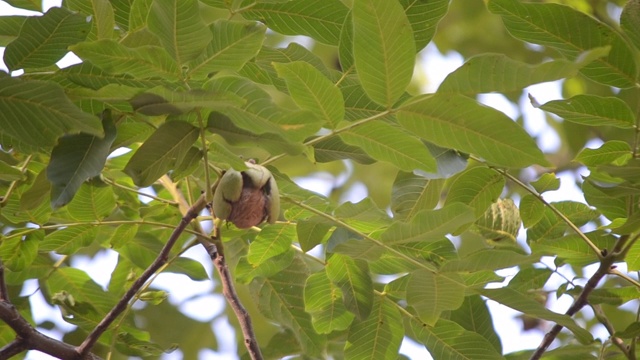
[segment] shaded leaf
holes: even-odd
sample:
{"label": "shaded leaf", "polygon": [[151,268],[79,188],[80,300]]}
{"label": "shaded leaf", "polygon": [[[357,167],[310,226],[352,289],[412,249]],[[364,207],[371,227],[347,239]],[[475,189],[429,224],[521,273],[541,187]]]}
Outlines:
{"label": "shaded leaf", "polygon": [[604,165],[614,163],[622,165],[631,158],[632,154],[629,144],[623,141],[612,140],[604,143],[603,145],[596,149],[591,149],[585,148],[577,155],[575,160],[580,162],[588,166],[593,166]]}
{"label": "shaded leaf", "polygon": [[54,209],[64,206],[70,202],[85,181],[100,174],[104,166],[112,144],[116,136],[116,128],[109,113],[103,113],[103,123],[105,135],[103,138],[86,134],[71,135],[60,138],[58,144],[53,149],[47,169],[47,177],[51,183],[51,205]]}
{"label": "shaded leaf", "polygon": [[376,161],[370,157],[359,147],[346,144],[340,137],[333,136],[315,142],[313,138],[308,141],[313,141],[314,156],[316,161],[322,163],[345,159],[350,159],[362,164],[370,164]]}
{"label": "shaded leaf", "polygon": [[628,36],[637,49],[640,49],[640,2],[637,0],[631,0],[626,3],[623,9],[622,13],[620,17],[620,25],[626,36]]}
{"label": "shaded leaf", "polygon": [[431,40],[436,30],[438,23],[447,13],[450,1],[446,0],[399,0],[403,7],[408,20],[412,27],[416,50],[419,51],[425,47]]}
{"label": "shaded leaf", "polygon": [[213,37],[211,41],[201,54],[189,63],[189,75],[195,79],[207,77],[216,72],[223,70],[238,70],[243,67],[245,63],[257,55],[265,36],[266,27],[253,22],[242,22],[218,20],[209,26]]}
{"label": "shaded leaf", "polygon": [[[612,46],[608,56],[597,60],[581,69],[582,73],[593,80],[607,85],[625,88],[635,86],[637,73],[637,66],[634,60],[634,56],[622,38],[605,24],[586,14],[563,5],[547,3],[542,4],[524,3],[507,0],[490,0],[487,5],[490,11],[501,16],[508,31],[515,37],[521,40],[553,48],[572,60],[577,58],[582,52],[598,47]],[[577,33],[574,29],[581,29]]]}
{"label": "shaded leaf", "polygon": [[82,15],[73,13],[63,8],[52,7],[41,17],[28,17],[20,29],[20,34],[14,41],[7,45],[4,56],[4,61],[9,69],[14,70],[24,68],[43,68],[54,64],[68,52],[68,47],[84,40],[90,30],[90,24]]}
{"label": "shaded leaf", "polygon": [[495,330],[489,310],[484,300],[478,295],[474,295],[465,297],[463,304],[457,309],[451,312],[449,319],[450,320],[460,325],[465,329],[471,332],[478,334],[487,339],[498,353],[502,353],[502,348],[500,340]]}
{"label": "shaded leaf", "polygon": [[116,206],[116,201],[112,187],[93,179],[92,181],[83,183],[80,187],[73,200],[69,203],[67,208],[71,216],[76,220],[95,221],[99,221],[110,215]]}
{"label": "shaded leaf", "polygon": [[444,184],[443,179],[429,179],[406,172],[398,172],[392,188],[391,207],[395,218],[405,221],[410,221],[419,211],[432,209],[437,205],[440,199],[440,192]]}
{"label": "shaded leaf", "polygon": [[171,121],[165,123],[156,130],[134,154],[126,165],[124,170],[133,180],[136,185],[142,187],[150,185],[167,172],[186,155],[189,150],[198,137],[198,129],[186,122],[180,121]]}
{"label": "shaded leaf", "polygon": [[267,261],[271,258],[289,250],[292,243],[296,238],[296,231],[295,227],[289,224],[273,224],[262,229],[255,239],[250,245],[249,248],[247,258],[250,264],[254,266],[258,266]]}
{"label": "shaded leaf", "polygon": [[532,182],[531,181],[531,185],[538,193],[542,193],[547,191],[551,191],[558,190],[561,184],[559,178],[555,174],[551,173],[545,173],[540,176],[540,178]]}
{"label": "shaded leaf", "polygon": [[333,332],[347,329],[355,317],[354,314],[348,311],[343,303],[342,294],[339,288],[331,282],[326,273],[322,271],[309,276],[305,284],[304,291],[305,311],[311,314],[314,328],[319,334],[327,334]]}
{"label": "shaded leaf", "polygon": [[68,255],[74,254],[79,248],[86,247],[93,243],[96,237],[98,228],[90,225],[82,225],[80,226],[73,226],[58,230],[45,236],[39,247],[39,251],[44,252],[53,251],[59,254]]}
{"label": "shaded leaf", "polygon": [[[0,114],[0,133],[37,148],[47,148],[54,145],[58,137],[64,134],[80,132],[81,131],[91,135],[100,136],[104,135],[102,127],[97,117],[83,112],[68,99],[60,86],[53,83],[38,81],[29,81],[3,76],[0,80],[0,106],[3,110]],[[2,143],[3,147],[10,148],[12,143]]]}
{"label": "shaded leaf", "polygon": [[212,40],[212,34],[206,26],[199,13],[198,0],[154,0],[150,9],[147,20],[149,30],[157,36],[170,56],[176,61],[179,67],[196,58]]}
{"label": "shaded leaf", "polygon": [[40,242],[44,236],[44,231],[40,230],[31,233],[24,237],[18,236],[7,238],[0,236],[0,258],[4,266],[11,271],[16,272],[20,272],[28,268],[35,261],[38,251],[38,247]]}

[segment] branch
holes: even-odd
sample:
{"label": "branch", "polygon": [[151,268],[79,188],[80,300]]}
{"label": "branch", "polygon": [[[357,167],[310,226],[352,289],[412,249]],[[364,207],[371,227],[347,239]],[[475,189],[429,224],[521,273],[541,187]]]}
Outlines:
{"label": "branch", "polygon": [[0,263],[0,301],[4,301],[8,302],[9,301],[9,297],[7,288],[4,275],[4,265],[1,260]]}
{"label": "branch", "polygon": [[[206,250],[210,257],[220,277],[223,288],[222,293],[234,312],[238,320],[243,334],[245,346],[252,360],[261,360],[263,359],[253,328],[251,319],[249,314],[242,304],[235,290],[233,279],[225,262],[224,249],[220,238],[219,223],[214,223],[214,235],[210,237],[213,243],[205,241],[198,235],[196,239]],[[178,202],[181,211],[187,207],[187,203],[185,198],[172,181],[167,176],[160,179],[163,186],[171,193],[174,200]],[[205,234],[199,223],[195,222],[193,226],[200,234]],[[218,180],[212,187],[212,193],[218,184]],[[202,199],[204,195],[199,198]]]}
{"label": "branch", "polygon": [[[598,269],[588,281],[580,294],[566,312],[565,315],[572,316],[582,309],[586,305],[588,304],[588,297],[605,275],[610,274],[613,263],[619,260],[619,253],[629,239],[629,235],[622,235],[617,241],[612,251],[601,254],[600,265]],[[541,343],[529,360],[539,360],[563,328],[562,325],[556,324],[544,337]]]}
{"label": "branch", "polygon": [[626,358],[631,359],[630,356],[631,355],[630,350],[624,343],[624,342],[621,338],[614,336],[615,330],[613,326],[609,320],[606,316],[601,306],[599,305],[591,305],[595,315],[598,320],[607,330],[610,335],[610,339],[613,344],[619,348]]}
{"label": "branch", "polygon": [[[6,301],[0,301],[0,319],[10,326],[17,335],[17,339],[0,350],[0,359],[5,359],[15,354],[14,352],[19,350],[22,351],[28,349],[39,351],[61,359],[76,359],[78,354],[73,346],[47,336],[39,332],[30,325],[20,314],[13,304]],[[82,359],[100,359],[95,355],[87,352]]]}
{"label": "branch", "polygon": [[192,220],[196,218],[201,210],[205,208],[205,201],[202,195],[195,204],[189,209],[181,220],[179,225],[176,227],[165,245],[160,252],[158,256],[154,261],[133,284],[118,302],[100,322],[77,349],[77,354],[81,359],[86,355],[95,344],[101,335],[106,331],[109,326],[126,308],[128,303],[151,276],[167,261],[170,251],[182,233]]}

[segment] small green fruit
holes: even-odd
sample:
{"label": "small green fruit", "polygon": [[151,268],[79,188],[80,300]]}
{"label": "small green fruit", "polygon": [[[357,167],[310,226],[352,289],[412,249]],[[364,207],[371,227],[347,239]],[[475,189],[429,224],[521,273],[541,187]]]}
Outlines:
{"label": "small green fruit", "polygon": [[240,172],[233,169],[227,170],[222,177],[214,193],[213,200],[213,211],[217,217],[231,222],[239,228],[249,228],[257,225],[266,220],[270,223],[274,223],[279,216],[280,206],[279,192],[275,180],[269,170],[262,166],[250,162],[246,162],[248,169]]}
{"label": "small green fruit", "polygon": [[484,215],[475,222],[476,227],[482,236],[486,238],[491,245],[506,245],[515,244],[517,235],[521,225],[521,220],[518,208],[511,199],[498,199],[498,201],[492,204],[490,208],[485,211]]}

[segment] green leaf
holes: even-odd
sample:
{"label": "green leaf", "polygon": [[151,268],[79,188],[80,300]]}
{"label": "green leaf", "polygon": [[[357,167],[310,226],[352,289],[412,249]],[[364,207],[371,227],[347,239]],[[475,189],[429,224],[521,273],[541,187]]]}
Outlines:
{"label": "green leaf", "polygon": [[78,226],[71,226],[51,233],[45,236],[39,247],[39,252],[46,252],[53,251],[59,254],[68,255],[74,254],[79,249],[91,245],[96,238],[98,228],[90,225],[82,225]]}
{"label": "green leaf", "polygon": [[[24,81],[20,79],[3,76],[0,80],[0,106],[3,110],[0,114],[0,133],[37,148],[48,148],[54,145],[58,137],[64,134],[82,132],[97,136],[104,136],[103,130],[97,117],[83,112],[68,99],[60,86],[53,83],[38,81]],[[11,143],[2,143],[3,147],[11,148]]]}
{"label": "green leaf", "polygon": [[125,30],[129,30],[129,18],[131,10],[133,3],[140,1],[138,0],[110,0],[111,3],[114,10],[114,14],[116,23],[119,27]]}
{"label": "green leaf", "polygon": [[490,342],[479,334],[469,331],[452,321],[443,319],[439,319],[437,323],[433,326],[429,326],[413,319],[410,323],[415,339],[424,344],[434,359],[463,360],[499,360],[504,359],[501,355]]}
{"label": "green leaf", "polygon": [[[145,291],[139,295],[138,299],[142,301],[147,302],[153,305],[158,305],[168,298],[169,294],[165,291]],[[158,356],[161,352],[157,354]]]}
{"label": "green leaf", "polygon": [[223,70],[232,70],[236,71],[242,68],[246,62],[255,57],[258,53],[265,37],[266,26],[253,22],[242,22],[222,20],[218,20],[209,26],[213,39],[199,56],[189,63],[189,68],[188,73],[192,78],[197,79],[204,78],[216,72]]}
{"label": "green leaf", "polygon": [[[346,144],[340,137],[332,136],[313,143],[314,156],[316,161],[322,163],[331,162],[337,160],[350,159],[362,164],[370,164],[376,161],[370,157],[359,147]],[[308,140],[312,141],[316,138]]]}
{"label": "green leaf", "polygon": [[344,102],[340,90],[327,78],[318,70],[308,63],[298,61],[287,63],[275,63],[274,66],[279,76],[284,79],[291,95],[295,102],[303,109],[309,110],[317,114],[331,128],[335,128],[338,123],[344,119]]}
{"label": "green leaf", "polygon": [[26,16],[2,16],[0,19],[0,46],[5,46],[16,38],[19,34],[21,28],[28,17]]}
{"label": "green leaf", "polygon": [[51,206],[55,209],[63,206],[69,203],[86,180],[99,175],[104,167],[107,157],[110,152],[110,147],[116,136],[116,129],[109,113],[104,113],[103,118],[103,123],[105,134],[104,138],[83,134],[71,135],[60,138],[58,144],[53,149],[47,169],[47,177],[51,184]]}
{"label": "green leaf", "polygon": [[558,190],[561,184],[560,179],[556,177],[555,173],[545,173],[540,176],[540,178],[530,183],[533,188],[539,193],[543,193],[547,191],[551,191]]}
{"label": "green leaf", "polygon": [[30,210],[38,208],[43,202],[47,202],[50,193],[51,185],[46,176],[46,169],[42,169],[38,174],[32,184],[30,188],[23,193],[20,198],[20,210]]}
{"label": "green leaf", "polygon": [[388,244],[397,244],[418,241],[433,241],[440,240],[444,235],[455,232],[459,228],[474,221],[475,219],[473,208],[463,204],[458,203],[454,203],[440,209],[434,210],[424,210],[416,214],[410,222],[405,223],[401,222],[397,222],[390,226],[386,231],[381,234],[381,240]]}
{"label": "green leaf", "polygon": [[423,0],[399,0],[403,8],[408,20],[412,27],[416,50],[419,51],[428,45],[433,37],[439,22],[447,13],[450,2],[449,0],[431,0],[427,1]]}
{"label": "green leaf", "polygon": [[577,155],[575,161],[578,161],[588,166],[594,166],[605,165],[614,163],[617,165],[624,165],[632,156],[631,148],[627,142],[615,140],[611,140],[606,142],[597,149],[593,149],[585,148]]}
{"label": "green leaf", "polygon": [[324,336],[316,333],[313,327],[310,316],[304,309],[304,285],[308,276],[308,270],[303,261],[295,257],[293,262],[289,267],[269,278],[258,278],[251,283],[252,294],[261,312],[271,319],[277,321],[285,327],[291,329],[293,334],[300,344],[305,354],[312,356],[319,356],[326,340]]}
{"label": "green leaf", "polygon": [[527,292],[533,290],[538,290],[542,289],[549,279],[554,273],[553,271],[547,268],[522,268],[509,283],[508,287],[521,292]]}
{"label": "green leaf", "polygon": [[0,161],[0,180],[5,181],[15,181],[22,180],[26,177],[21,170],[9,165],[5,161]]}
{"label": "green leaf", "polygon": [[355,0],[352,11],[354,31],[353,36],[353,49],[356,70],[363,87],[369,97],[376,102],[389,108],[396,102],[406,89],[412,77],[416,51],[411,25],[402,7],[397,1],[377,0]]}
{"label": "green leaf", "polygon": [[7,239],[3,236],[0,236],[0,258],[4,266],[8,269],[14,272],[20,272],[28,268],[35,261],[38,251],[38,247],[40,242],[44,236],[44,231],[39,230],[31,233],[23,238],[20,236],[15,236]]}
{"label": "green leaf", "polygon": [[634,127],[635,121],[635,116],[633,112],[625,102],[618,98],[612,97],[602,97],[594,95],[582,94],[584,95],[577,95],[569,99],[563,100],[554,100],[539,106],[543,110],[553,113],[568,121],[590,126],[611,126],[628,129]]}
{"label": "green leaf", "polygon": [[489,11],[501,16],[508,31],[515,37],[524,41],[553,48],[571,60],[575,59],[583,52],[597,47],[612,46],[608,57],[599,59],[583,68],[582,73],[591,79],[606,85],[624,88],[635,86],[637,74],[637,66],[632,52],[622,38],[614,31],[605,24],[586,14],[563,5],[547,3],[543,4],[524,3],[507,0],[489,0],[488,5]]}
{"label": "green leaf", "polygon": [[506,93],[520,91],[529,85],[557,80],[576,76],[581,68],[600,57],[607,56],[608,48],[598,48],[587,52],[574,61],[570,61],[562,59],[544,62],[540,64],[534,65],[511,59],[503,54],[481,54],[472,57],[457,69],[448,75],[438,88],[438,93],[459,93],[471,96],[481,93],[498,92]]}
{"label": "green leaf", "polygon": [[457,309],[451,312],[449,319],[450,320],[460,325],[465,329],[471,332],[478,334],[487,339],[498,353],[502,353],[502,348],[500,340],[495,330],[489,310],[484,300],[478,295],[474,295],[465,297],[463,304]]}
{"label": "green leaf", "polygon": [[404,330],[401,318],[397,306],[383,297],[376,296],[371,313],[367,318],[353,323],[349,330],[347,337],[347,343],[345,347],[345,358],[350,359],[387,359],[396,358],[404,335]]}
{"label": "green leaf", "polygon": [[494,289],[481,289],[477,290],[479,294],[504,305],[521,312],[529,316],[554,322],[565,327],[574,333],[577,339],[584,344],[590,343],[593,339],[592,335],[586,330],[579,326],[572,318],[567,315],[555,313],[549,310],[544,306],[529,296],[509,288],[498,288]]}
{"label": "green leaf", "polygon": [[536,262],[538,259],[530,256],[517,253],[511,250],[491,249],[484,248],[467,255],[460,259],[456,259],[446,262],[440,269],[441,272],[475,272],[483,270],[497,270],[524,264]]}
{"label": "green leaf", "polygon": [[[544,238],[530,243],[532,252],[536,254],[545,254],[554,255],[566,262],[578,266],[585,266],[597,262],[598,258],[592,249],[586,243],[582,238],[576,235],[570,235],[559,238]],[[601,248],[612,249],[615,240],[612,236],[608,236],[597,233],[588,233],[587,236],[591,241]]]}
{"label": "green leaf", "polygon": [[152,184],[159,178],[166,173],[185,156],[198,137],[199,131],[197,128],[186,122],[180,121],[169,121],[160,126],[134,154],[125,167],[124,170],[133,180],[136,185],[142,187],[148,186]]}
{"label": "green leaf", "polygon": [[158,86],[164,84],[164,80],[135,80],[132,76],[125,74],[111,74],[87,61],[68,67],[61,70],[59,74],[64,74],[71,82],[94,90],[98,90],[110,84],[116,84],[136,88],[146,88]]}
{"label": "green leaf", "polygon": [[391,204],[390,207],[395,219],[406,221],[410,221],[419,211],[433,209],[438,203],[440,199],[440,192],[444,184],[443,179],[430,179],[407,172],[398,172],[392,188]]}
{"label": "green leaf", "polygon": [[85,17],[79,14],[75,14],[65,9],[57,7],[52,7],[41,17],[29,17],[20,30],[20,34],[14,41],[7,45],[4,56],[4,61],[10,70],[15,70],[25,68],[43,68],[54,64],[68,52],[68,47],[84,40],[90,30],[90,23],[86,21]]}
{"label": "green leaf", "polygon": [[637,0],[631,0],[626,3],[623,9],[620,19],[620,25],[626,36],[629,37],[637,49],[640,49],[640,2]]}
{"label": "green leaf", "polygon": [[333,226],[333,224],[324,218],[319,216],[315,216],[310,218],[298,220],[296,226],[297,238],[301,248],[305,252],[309,251],[322,242],[326,238],[329,231]]}
{"label": "green leaf", "polygon": [[306,35],[321,42],[332,45],[337,45],[341,28],[349,9],[339,0],[309,0],[307,1],[291,1],[271,4],[260,2],[242,12],[243,17],[264,22],[269,28],[286,35]]}
{"label": "green leaf", "polygon": [[[282,138],[293,141],[299,141],[317,132],[322,125],[322,121],[309,111],[299,110],[289,110],[275,104],[269,94],[248,80],[236,77],[228,76],[213,79],[205,84],[205,88],[225,94],[234,94],[243,98],[246,103],[242,106],[220,106],[209,116],[209,124],[215,121],[225,121],[220,113],[232,120],[235,127],[256,134],[275,134]],[[279,137],[267,136],[267,139],[274,140]]]}
{"label": "green leaf", "polygon": [[284,252],[270,258],[269,261],[264,262],[259,265],[253,265],[249,263],[246,256],[241,257],[238,261],[235,271],[236,280],[241,283],[246,284],[250,283],[256,278],[261,277],[261,278],[274,276],[276,274],[290,266],[295,256],[295,251],[290,248]]}
{"label": "green leaf", "polygon": [[474,214],[477,218],[483,215],[488,207],[497,200],[502,192],[505,185],[505,181],[502,175],[486,167],[476,167],[468,170],[459,175],[452,183],[446,198],[445,205],[459,202],[473,207],[475,210]]}
{"label": "green leaf", "polygon": [[308,277],[304,289],[304,293],[305,311],[311,314],[314,328],[319,334],[326,334],[347,329],[355,317],[353,313],[347,311],[342,299],[342,293],[340,289],[332,283],[325,272],[321,271]]}
{"label": "green leaf", "polygon": [[428,172],[434,172],[437,170],[436,163],[427,148],[420,140],[405,132],[402,129],[381,121],[371,121],[345,131],[340,133],[340,137],[348,144],[360,147],[370,156],[375,159],[388,162],[405,171],[411,171],[418,169]]}
{"label": "green leaf", "polygon": [[474,100],[461,95],[441,94],[430,96],[424,96],[403,106],[397,114],[399,123],[411,132],[437,145],[475,154],[484,158],[489,162],[508,167],[525,167],[533,164],[548,165],[547,160],[532,138],[517,124],[502,113],[492,108],[481,105]]}
{"label": "green leaf", "polygon": [[84,42],[70,47],[70,50],[82,59],[89,61],[105,71],[109,73],[120,74],[127,74],[139,79],[147,79],[156,77],[168,80],[176,80],[180,73],[180,69],[175,62],[164,49],[156,46],[151,46],[147,45],[135,48],[129,48],[115,41],[105,39],[92,42]]}
{"label": "green leaf", "polygon": [[197,0],[154,0],[147,18],[149,30],[158,37],[165,49],[176,62],[180,68],[181,67],[197,57],[202,52],[212,39],[212,34],[206,26],[199,13],[199,5]]}
{"label": "green leaf", "polygon": [[407,287],[407,303],[415,309],[420,319],[429,325],[433,326],[439,318],[442,311],[450,310],[454,310],[461,306],[464,300],[465,287],[464,282],[460,276],[454,273],[446,274],[440,274],[425,270],[418,270],[411,273]]}
{"label": "green leaf", "polygon": [[[18,285],[22,286],[27,279],[41,279],[46,277],[53,269],[54,264],[49,254],[38,254],[30,264],[22,270],[14,272],[9,269],[5,269],[5,279],[8,285]],[[37,242],[41,240],[45,235],[42,231],[38,236]],[[16,337],[12,331],[13,336],[12,339]],[[2,249],[2,245],[0,245],[0,249]],[[13,251],[11,254],[15,254]]]}
{"label": "green leaf", "polygon": [[117,249],[125,245],[134,238],[139,228],[138,224],[124,224],[117,227],[110,241],[110,245],[112,249]]}
{"label": "green leaf", "polygon": [[162,86],[159,86],[139,94],[129,100],[134,110],[146,115],[154,116],[166,114],[175,115],[179,115],[199,107],[216,109],[222,106],[235,105],[240,105],[244,102],[237,95],[227,92],[212,92],[199,90],[183,91],[172,91]]}
{"label": "green leaf", "polygon": [[93,179],[91,182],[86,182],[81,185],[73,200],[67,206],[69,213],[74,219],[82,221],[99,221],[112,214],[113,211],[116,206],[116,201],[112,187]]}
{"label": "green leaf", "polygon": [[29,10],[40,12],[42,11],[42,1],[40,0],[5,0],[5,2],[14,7]]}
{"label": "green leaf", "polygon": [[327,260],[326,272],[329,279],[342,290],[343,298],[346,309],[355,314],[358,319],[362,320],[367,318],[371,312],[374,300],[373,285],[366,260],[355,260],[347,256],[339,254],[334,254]]}
{"label": "green leaf", "polygon": [[520,202],[519,206],[520,214],[523,224],[525,228],[529,228],[535,225],[539,221],[541,220],[544,214],[545,205],[538,199],[534,196],[530,194],[523,196]]}
{"label": "green leaf", "polygon": [[273,224],[262,229],[253,242],[250,244],[247,257],[250,264],[256,267],[267,261],[273,257],[283,253],[290,249],[292,242],[296,240],[296,231],[295,226],[288,224]]}
{"label": "green leaf", "polygon": [[[594,289],[589,295],[589,303],[594,305],[603,304],[618,306],[630,301],[640,298],[640,290],[634,286],[624,286],[626,287],[612,288],[602,288]],[[580,288],[575,288],[575,295],[583,289]]]}

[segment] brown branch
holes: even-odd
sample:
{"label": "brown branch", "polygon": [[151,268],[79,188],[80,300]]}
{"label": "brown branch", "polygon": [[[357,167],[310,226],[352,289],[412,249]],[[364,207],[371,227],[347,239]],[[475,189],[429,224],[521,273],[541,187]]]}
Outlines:
{"label": "brown branch", "polygon": [[[6,301],[0,301],[0,319],[10,326],[17,335],[17,339],[0,350],[0,359],[6,359],[15,354],[28,349],[42,352],[61,359],[75,359],[79,356],[74,346],[65,343],[47,336],[34,329],[20,314],[13,304]],[[101,359],[93,354],[87,353],[83,359]]]}
{"label": "brown branch", "polygon": [[607,331],[610,335],[610,339],[613,344],[619,348],[626,358],[631,359],[631,355],[630,350],[621,338],[614,336],[615,332],[613,325],[606,316],[603,309],[600,305],[591,305],[595,315],[599,322],[605,327]]}
{"label": "brown branch", "polygon": [[4,271],[4,265],[1,260],[0,263],[0,301],[9,301],[9,297],[7,287],[5,280]]}
{"label": "brown branch", "polygon": [[[622,235],[617,241],[613,249],[609,252],[603,251],[600,258],[600,266],[587,282],[579,295],[574,302],[564,314],[572,316],[582,309],[588,302],[588,297],[605,275],[609,274],[612,266],[614,262],[618,261],[625,244],[629,240],[629,235]],[[542,341],[536,350],[532,355],[530,360],[539,360],[563,328],[562,325],[556,324],[544,337]]]}
{"label": "brown branch", "polygon": [[[202,239],[208,237],[198,222],[193,222],[193,226],[195,230],[203,235],[197,237],[197,241],[205,248],[213,263],[220,277],[223,288],[222,293],[234,312],[240,324],[243,335],[246,348],[252,360],[261,360],[263,359],[253,328],[251,318],[247,311],[242,304],[235,290],[233,280],[225,261],[224,248],[220,238],[219,224],[214,222],[214,235],[210,237],[212,243]],[[171,180],[165,176],[160,179],[164,187],[171,193],[174,200],[178,202],[181,211],[187,208],[187,201]],[[218,184],[218,180],[212,187],[212,193]],[[203,200],[204,194],[199,198]]]}
{"label": "brown branch", "polygon": [[20,338],[18,338],[0,349],[0,360],[8,359],[28,349],[25,342]]}
{"label": "brown branch", "polygon": [[179,237],[192,220],[196,218],[201,210],[204,209],[206,203],[202,195],[196,202],[186,213],[181,220],[179,224],[174,230],[167,242],[153,262],[133,284],[114,307],[107,314],[87,337],[81,345],[77,347],[77,358],[82,359],[91,349],[95,344],[99,338],[107,329],[110,325],[126,308],[129,302],[146,282],[167,260],[171,249],[175,244]]}

